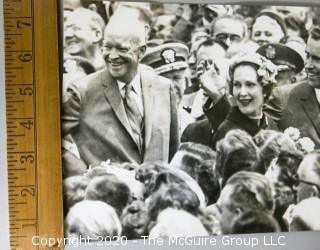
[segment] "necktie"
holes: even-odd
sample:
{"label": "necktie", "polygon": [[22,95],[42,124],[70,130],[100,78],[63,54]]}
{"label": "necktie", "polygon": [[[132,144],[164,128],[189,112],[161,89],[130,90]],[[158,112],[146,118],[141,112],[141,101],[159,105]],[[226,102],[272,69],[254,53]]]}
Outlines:
{"label": "necktie", "polygon": [[143,147],[143,117],[133,96],[133,89],[131,84],[126,84],[125,88],[125,92],[124,105],[127,116],[128,119],[131,127],[133,137],[134,137],[135,141],[138,146],[140,153],[142,153]]}

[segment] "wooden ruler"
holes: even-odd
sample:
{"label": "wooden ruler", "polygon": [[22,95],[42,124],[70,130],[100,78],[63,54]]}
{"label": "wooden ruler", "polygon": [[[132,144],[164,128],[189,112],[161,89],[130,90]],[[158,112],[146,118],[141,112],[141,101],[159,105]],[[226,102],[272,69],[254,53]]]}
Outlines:
{"label": "wooden ruler", "polygon": [[58,45],[57,0],[3,0],[5,44],[5,74],[7,142],[9,205],[10,237],[10,244],[12,249],[47,249],[46,245],[38,241],[42,238],[62,237],[63,233],[61,191],[60,142],[59,96],[58,65]]}

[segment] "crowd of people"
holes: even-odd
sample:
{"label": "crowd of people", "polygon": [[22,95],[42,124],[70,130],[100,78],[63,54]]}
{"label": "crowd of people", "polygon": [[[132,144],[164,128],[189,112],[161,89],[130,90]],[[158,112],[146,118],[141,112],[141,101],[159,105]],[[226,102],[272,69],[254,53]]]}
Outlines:
{"label": "crowd of people", "polygon": [[314,7],[152,3],[91,0],[63,0],[63,29],[62,142],[65,233],[68,237],[89,237],[97,240],[103,237],[124,237],[137,240],[142,237],[199,236],[230,234],[320,230],[320,8]]}

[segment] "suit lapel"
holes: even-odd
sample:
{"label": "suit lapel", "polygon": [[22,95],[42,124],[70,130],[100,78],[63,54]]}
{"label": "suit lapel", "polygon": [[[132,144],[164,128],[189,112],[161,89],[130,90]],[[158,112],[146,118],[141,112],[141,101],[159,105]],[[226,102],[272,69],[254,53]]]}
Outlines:
{"label": "suit lapel", "polygon": [[106,69],[101,76],[102,80],[101,78],[102,83],[105,88],[104,92],[107,100],[112,108],[115,114],[121,123],[125,128],[130,135],[133,140],[134,141],[135,141],[133,135],[132,137],[131,129],[124,107],[123,103],[117,82],[110,76],[107,69]]}
{"label": "suit lapel", "polygon": [[308,89],[309,90],[306,89],[305,93],[306,94],[301,97],[302,103],[303,108],[305,112],[313,124],[315,129],[320,136],[320,119],[319,104],[316,98],[313,88],[307,84],[306,85]]}
{"label": "suit lapel", "polygon": [[142,91],[144,106],[144,111],[145,131],[145,148],[147,148],[150,142],[151,136],[152,127],[153,115],[154,109],[153,111],[154,103],[154,98],[152,90],[152,82],[154,81],[154,77],[141,67],[141,79]]}

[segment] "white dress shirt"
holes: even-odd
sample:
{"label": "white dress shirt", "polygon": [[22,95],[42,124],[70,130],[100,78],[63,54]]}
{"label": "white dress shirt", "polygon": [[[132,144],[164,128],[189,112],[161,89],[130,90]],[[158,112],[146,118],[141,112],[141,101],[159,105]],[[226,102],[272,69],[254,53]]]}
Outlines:
{"label": "white dress shirt", "polygon": [[318,103],[320,104],[320,89],[316,89],[315,87],[315,92]]}

